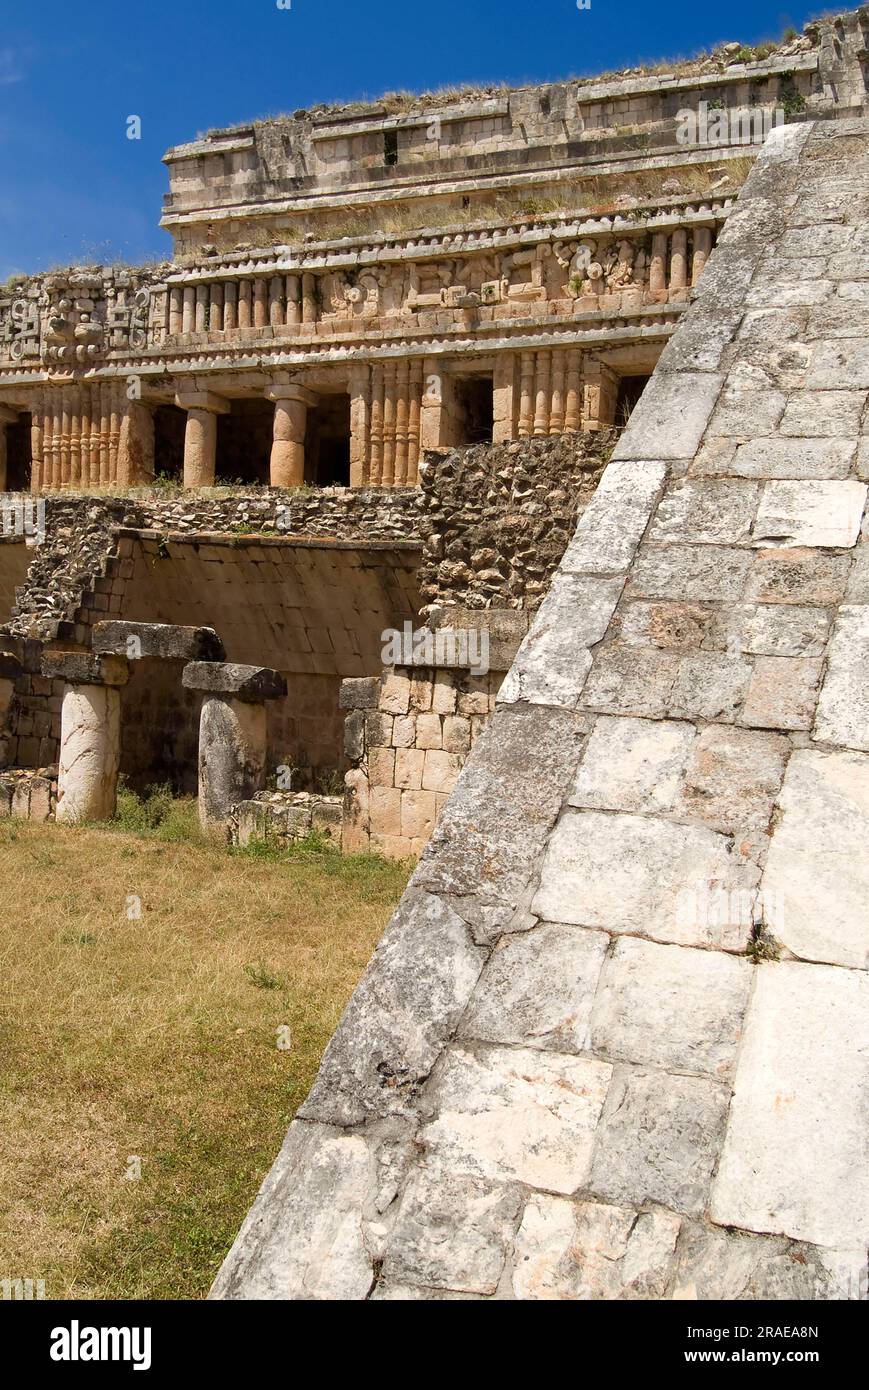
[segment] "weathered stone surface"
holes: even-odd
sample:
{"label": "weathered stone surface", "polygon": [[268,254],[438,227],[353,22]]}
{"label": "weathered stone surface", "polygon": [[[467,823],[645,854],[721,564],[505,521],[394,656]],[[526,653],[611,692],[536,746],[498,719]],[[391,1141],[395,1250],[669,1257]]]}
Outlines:
{"label": "weathered stone surface", "polygon": [[809,730],[813,724],[822,667],[821,658],[799,658],[769,656],[756,658],[750,684],[738,722],[746,726],[786,730]]}
{"label": "weathered stone surface", "polygon": [[678,655],[671,652],[638,649],[632,646],[615,643],[598,651],[582,694],[583,706],[589,709],[657,718],[668,712],[670,697],[679,667]]}
{"label": "weathered stone surface", "polygon": [[637,600],[621,604],[612,626],[622,642],[637,646],[655,646],[681,651],[699,648],[715,616],[715,610],[698,603]]}
{"label": "weathered stone surface", "polygon": [[620,594],[623,582],[621,578],[597,578],[559,573],[539,610],[531,630],[523,642],[499,693],[499,703],[508,704],[524,701],[573,709],[578,705],[585,678],[593,662],[589,648],[600,642],[605,634]]}
{"label": "weathered stone surface", "polygon": [[721,637],[729,651],[736,647],[747,654],[782,656],[823,656],[830,629],[830,618],[825,609],[793,605],[768,604],[755,607],[740,607],[730,611],[723,619]]}
{"label": "weathered stone surface", "polygon": [[233,811],[239,804],[250,800],[264,785],[267,745],[267,719],[264,705],[221,695],[205,695],[200,713],[198,757],[198,810],[200,823],[206,831],[228,829]]}
{"label": "weathered stone surface", "polygon": [[869,344],[864,337],[851,340],[840,340],[828,343],[819,343],[806,384],[819,388],[830,389],[846,387],[869,389]]}
{"label": "weathered stone surface", "polygon": [[834,547],[851,547],[857,542],[867,493],[866,485],[855,480],[842,481],[768,482],[764,488],[752,534],[755,545]]}
{"label": "weathered stone surface", "polygon": [[689,1216],[701,1213],[706,1208],[713,1169],[724,1131],[729,1094],[725,1087],[709,1079],[620,1067],[615,1071],[596,1140],[589,1190],[606,1199],[635,1206],[654,1201]]}
{"label": "weathered stone surface", "polygon": [[832,605],[840,602],[845,589],[849,568],[849,557],[805,548],[773,549],[758,551],[748,577],[745,593],[746,600],[764,603],[818,605]]}
{"label": "weathered stone surface", "polygon": [[629,582],[628,591],[631,598],[656,598],[687,601],[700,600],[734,601],[740,598],[752,563],[752,555],[744,549],[704,545],[691,546],[673,544],[657,546],[648,545],[641,550]]}
{"label": "weathered stone surface", "polygon": [[765,830],[769,825],[775,798],[779,792],[790,747],[787,739],[771,733],[712,725],[704,729],[694,745],[681,796],[681,807],[685,814],[702,820],[713,828],[728,834],[743,830]]}
{"label": "weathered stone surface", "polygon": [[776,935],[797,957],[869,969],[869,861],[865,852],[869,830],[869,757],[855,752],[826,753],[807,750],[793,753],[779,798],[781,820],[773,836],[763,882],[764,893],[774,894],[781,904]]}
{"label": "weathered stone surface", "polygon": [[580,1052],[584,1047],[589,1017],[609,940],[607,934],[551,922],[528,931],[503,937],[490,958],[477,985],[459,1030],[463,1037],[501,1043],[512,1043],[562,1052]]}
{"label": "weathered stone surface", "polygon": [[4,652],[0,652],[0,681],[14,682],[22,673],[23,668],[17,657],[10,653]]}
{"label": "weathered stone surface", "polygon": [[60,822],[77,823],[111,818],[115,814],[117,781],[120,763],[120,693],[111,685],[82,685],[70,685],[64,694],[62,707],[56,819]]}
{"label": "weathered stone surface", "polygon": [[[786,436],[840,438],[850,440],[857,434],[865,400],[865,392],[837,390],[831,391],[806,391],[795,392],[789,399],[780,425],[781,433]],[[829,479],[838,475],[828,472],[825,476]]]}
{"label": "weathered stone surface", "polygon": [[230,695],[241,701],[257,702],[284,697],[287,692],[286,680],[281,673],[270,668],[234,663],[197,661],[187,665],[182,674],[183,688],[215,694]]}
{"label": "weathered stone surface", "polygon": [[613,1069],[601,1061],[527,1048],[482,1047],[453,1047],[426,1093],[426,1103],[435,1116],[419,1133],[433,1171],[506,1181],[514,1180],[550,1191],[571,1193],[586,1181],[590,1169],[595,1132]]}
{"label": "weathered stone surface", "polygon": [[748,962],[720,952],[664,945],[625,936],[617,941],[612,955],[606,961],[593,1008],[589,1033],[589,1050],[615,1061],[626,1061],[723,1079],[731,1075],[747,1000],[752,968]]}
{"label": "weathered stone surface", "polygon": [[752,666],[735,655],[724,655],[713,652],[691,652],[681,658],[668,705],[668,713],[677,718],[733,720],[752,679]]}
{"label": "weathered stone surface", "polygon": [[732,857],[726,837],[705,828],[664,822],[646,816],[572,810],[563,814],[549,841],[541,870],[540,886],[532,903],[532,911],[542,918],[688,945],[713,945],[738,951],[746,944],[748,924],[706,922],[699,908],[693,919],[686,911],[685,895],[700,891],[702,886],[734,892],[754,887],[758,871]]}
{"label": "weathered stone surface", "polygon": [[791,439],[785,438],[759,438],[737,444],[732,458],[728,460],[725,471],[745,478],[797,480],[811,478],[830,480],[848,477],[855,450],[853,440],[834,438]]}
{"label": "weathered stone surface", "polygon": [[617,460],[668,460],[687,459],[693,456],[702,436],[723,381],[719,374],[711,372],[675,372],[661,374],[645,389],[642,418],[632,418],[619,441]]}
{"label": "weathered stone surface", "polygon": [[672,483],[659,504],[649,532],[649,539],[657,542],[672,541],[687,543],[732,544],[747,540],[756,512],[759,491],[756,482],[727,479],[685,479]]}
{"label": "weathered stone surface", "polygon": [[458,1292],[492,1294],[497,1287],[521,1207],[519,1191],[472,1177],[432,1171],[424,1167],[417,1169],[404,1196],[386,1251],[384,1275],[388,1281],[409,1279],[417,1283]]}
{"label": "weathered stone surface", "polygon": [[92,647],[95,652],[126,657],[132,660],[149,657],[156,657],[173,660],[219,662],[223,660],[225,655],[222,641],[213,628],[113,620],[95,624],[92,634]]}
{"label": "weathered stone surface", "polygon": [[865,1114],[866,1067],[869,1050],[869,977],[864,972],[791,962],[761,964],[748,1014],[725,1143],[713,1193],[711,1215],[721,1225],[782,1234],[842,1250],[865,1244],[869,1236],[869,1160]]}
{"label": "weathered stone surface", "polygon": [[678,722],[601,716],[596,721],[568,799],[572,806],[601,809],[657,812],[670,810],[675,803],[691,748],[697,736],[692,724]]}
{"label": "weathered stone surface", "polygon": [[779,1237],[750,1235],[742,1232],[727,1232],[695,1221],[684,1221],[678,1243],[678,1261],[671,1297],[676,1300],[834,1300],[859,1298],[862,1257],[855,1251],[840,1255]]}
{"label": "weathered stone surface", "polygon": [[[477,743],[474,754],[442,812],[434,834],[411,882],[421,888],[455,895],[464,900],[469,917],[481,931],[487,907],[498,904],[500,925],[505,925],[526,884],[570,784],[588,726],[581,717],[570,712],[533,706],[499,710]],[[534,742],[534,758],[528,758],[529,738]]]}
{"label": "weathered stone surface", "polygon": [[406,893],[363,976],[324,1055],[318,1076],[299,1112],[303,1117],[350,1125],[369,1117],[407,1109],[455,1029],[482,969],[486,953],[473,943],[467,924],[439,899],[411,889]]}
{"label": "weathered stone surface", "polygon": [[666,475],[666,465],[659,461],[614,461],[608,465],[592,500],[580,519],[575,534],[564,555],[561,568],[564,573],[621,574],[627,569],[648,523],[656,499]]}
{"label": "weathered stone surface", "polygon": [[126,684],[129,678],[128,662],[120,657],[92,655],[86,652],[64,651],[46,651],[42,657],[42,674],[48,678],[63,680],[67,685],[106,686],[120,686]]}
{"label": "weathered stone surface", "polygon": [[209,1297],[223,1299],[277,1300],[365,1299],[374,1279],[373,1260],[367,1250],[362,1215],[373,1204],[377,1191],[377,1167],[371,1147],[363,1135],[346,1134],[326,1126],[299,1122],[292,1124],[281,1150],[215,1280]]}
{"label": "weathered stone surface", "polygon": [[818,700],[813,737],[818,740],[869,752],[869,605],[846,605],[839,608],[832,639],[829,646],[826,672]]}
{"label": "weathered stone surface", "polygon": [[638,1214],[635,1210],[601,1203],[575,1202],[536,1193],[528,1200],[515,1241],[512,1282],[513,1293],[520,1299],[567,1299],[576,1300],[659,1299],[665,1296],[681,1221],[677,1215],[658,1210]]}

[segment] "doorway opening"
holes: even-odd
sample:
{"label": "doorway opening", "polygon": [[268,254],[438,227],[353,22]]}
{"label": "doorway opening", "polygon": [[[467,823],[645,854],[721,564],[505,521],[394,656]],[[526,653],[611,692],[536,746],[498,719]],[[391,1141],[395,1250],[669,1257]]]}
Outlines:
{"label": "doorway opening", "polygon": [[17,420],[6,427],[7,449],[7,492],[20,492],[29,491],[31,482],[32,462],[32,452],[31,431],[32,417],[30,413],[24,412],[18,416]]}
{"label": "doorway opening", "polygon": [[184,440],[186,421],[186,412],[171,404],[160,404],[153,410],[154,436],[154,471],[156,480],[179,481],[183,478]]}
{"label": "doorway opening", "polygon": [[493,375],[456,378],[455,393],[457,443],[470,445],[492,441],[494,417]]}
{"label": "doorway opening", "polygon": [[618,384],[614,422],[617,427],[622,427],[626,425],[649,379],[649,375],[634,375],[621,377]]}
{"label": "doorway opening", "polygon": [[305,445],[305,482],[318,487],[348,486],[350,475],[350,398],[347,393],[320,396],[318,404],[308,410]]}
{"label": "doorway opening", "polygon": [[217,434],[215,478],[218,483],[236,483],[247,486],[254,484],[268,484],[273,431],[274,405],[266,399],[256,398],[231,399],[229,412],[217,417]]}

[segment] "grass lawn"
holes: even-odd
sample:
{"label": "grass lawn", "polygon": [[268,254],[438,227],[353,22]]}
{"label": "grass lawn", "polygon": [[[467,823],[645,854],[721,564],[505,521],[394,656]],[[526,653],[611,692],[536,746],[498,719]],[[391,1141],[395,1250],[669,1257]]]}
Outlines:
{"label": "grass lawn", "polygon": [[404,886],[410,867],[369,857],[344,858],[315,844],[287,854],[264,848],[236,852],[202,843],[191,829],[189,807],[152,818],[129,798],[120,826],[78,828],[0,821],[0,1278],[44,1279],[46,1298],[197,1298],[204,1295],[314,1075],[322,1052]]}

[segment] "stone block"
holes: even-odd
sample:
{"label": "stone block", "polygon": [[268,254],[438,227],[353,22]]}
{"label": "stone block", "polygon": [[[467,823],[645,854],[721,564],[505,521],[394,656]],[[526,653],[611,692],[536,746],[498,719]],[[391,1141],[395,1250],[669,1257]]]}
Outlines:
{"label": "stone block", "polygon": [[670,697],[679,667],[679,659],[676,653],[613,643],[597,652],[582,694],[583,704],[586,709],[656,718],[663,716],[668,710]]}
{"label": "stone block", "polygon": [[827,547],[852,547],[857,541],[867,493],[866,485],[855,480],[840,481],[771,481],[764,486],[752,535],[755,545]]}
{"label": "stone block", "polygon": [[339,692],[339,709],[374,709],[378,708],[381,683],[380,677],[342,679]]}
{"label": "stone block", "polygon": [[182,681],[184,688],[214,694],[230,696],[238,700],[253,703],[279,698],[287,694],[286,680],[280,672],[269,668],[234,663],[197,661],[189,663],[183,670]]}
{"label": "stone block", "polygon": [[827,656],[827,667],[819,697],[813,739],[869,752],[869,605],[844,605],[839,608]]}
{"label": "stone block", "polygon": [[729,1096],[728,1087],[707,1078],[669,1074],[622,1066],[615,1070],[596,1138],[589,1190],[606,1200],[638,1206],[656,1201],[676,1212],[692,1215],[701,1213],[707,1205],[712,1174],[724,1134]]}
{"label": "stone block", "polygon": [[728,384],[722,393],[711,422],[710,434],[719,437],[740,437],[751,438],[775,433],[785,408],[787,396],[783,391],[739,384]]}
{"label": "stone block", "polygon": [[23,673],[23,668],[19,660],[13,654],[6,652],[0,652],[0,681],[14,682],[20,678]]}
{"label": "stone block", "polygon": [[449,715],[444,718],[442,734],[443,746],[446,751],[455,754],[465,754],[470,751],[471,741],[470,720],[464,717],[455,715]]}
{"label": "stone block", "polygon": [[424,713],[416,717],[415,744],[417,748],[425,750],[432,749],[440,749],[442,745],[442,724],[441,717],[434,713]]}
{"label": "stone block", "polygon": [[43,654],[41,667],[43,676],[63,681],[65,685],[121,686],[127,683],[129,676],[129,666],[125,659],[109,655],[105,656],[73,651],[47,651]]}
{"label": "stone block", "polygon": [[381,835],[401,835],[401,804],[402,794],[399,789],[391,786],[383,786],[371,785],[370,790],[369,808],[371,833]]}
{"label": "stone block", "polygon": [[400,824],[400,832],[403,838],[410,839],[416,838],[427,841],[433,832],[436,816],[436,805],[434,793],[429,790],[402,790],[401,795]]}
{"label": "stone block", "polygon": [[814,720],[822,663],[820,658],[770,657],[757,657],[744,705],[737,722],[745,726],[789,730],[809,730]]}
{"label": "stone block", "polygon": [[395,774],[396,752],[390,748],[373,748],[369,754],[369,776],[372,785],[391,786],[395,785]]}
{"label": "stone block", "polygon": [[737,547],[666,545],[647,544],[639,554],[629,582],[628,594],[631,599],[641,598],[686,601],[735,601],[741,597],[752,561],[751,552]]}
{"label": "stone block", "polygon": [[828,753],[813,750],[798,750],[791,757],[779,798],[780,821],[773,835],[763,881],[763,893],[777,904],[775,934],[795,956],[846,966],[869,969],[869,867],[865,849],[869,832],[869,757],[856,752]]}
{"label": "stone block", "polygon": [[822,342],[818,345],[807,381],[807,385],[825,389],[838,389],[849,387],[866,390],[869,386],[869,343],[865,336],[852,339],[841,339],[831,342]]}
{"label": "stone block", "polygon": [[834,1253],[774,1236],[757,1236],[742,1232],[726,1231],[696,1221],[683,1221],[678,1246],[678,1260],[671,1298],[682,1301],[745,1300],[749,1301],[782,1300],[810,1301],[853,1298],[859,1285],[862,1256],[839,1259]]}
{"label": "stone block", "polygon": [[725,471],[745,478],[794,480],[813,479],[835,480],[849,477],[855,446],[852,440],[836,438],[757,438],[737,445],[732,459],[728,461]]}
{"label": "stone block", "polygon": [[519,1191],[469,1176],[433,1173],[423,1166],[412,1175],[386,1249],[383,1275],[387,1280],[408,1279],[429,1287],[490,1296],[498,1285],[521,1206]]}
{"label": "stone block", "polygon": [[844,593],[850,566],[849,557],[805,548],[770,548],[757,553],[746,584],[745,596],[748,601],[764,603],[833,606],[841,602]]}
{"label": "stone block", "polygon": [[681,479],[671,484],[660,501],[649,531],[649,540],[657,542],[676,541],[680,543],[731,544],[743,541],[749,536],[758,502],[758,485],[754,482],[729,479]]}
{"label": "stone block", "polygon": [[457,701],[457,690],[454,677],[448,673],[437,673],[432,691],[431,708],[432,712],[441,715],[449,715],[455,713]]}
{"label": "stone block", "polygon": [[573,1054],[583,1051],[594,996],[609,941],[607,934],[550,922],[526,932],[502,936],[486,966],[459,1029],[464,1037],[492,1042],[514,1044]]}
{"label": "stone block", "polygon": [[468,926],[444,901],[412,887],[406,891],[342,1017],[341,1021],[326,1050],[317,1079],[299,1112],[304,1118],[323,1119],[329,1116],[342,1125],[359,1124],[366,1118],[403,1111],[408,1107],[456,1028],[485,962],[485,951],[474,944]]}
{"label": "stone block", "polygon": [[614,617],[612,630],[623,643],[640,646],[654,646],[676,650],[689,650],[701,647],[715,611],[698,603],[671,603],[660,601],[638,600],[622,605]]}
{"label": "stone block", "polygon": [[570,1193],[586,1182],[590,1170],[594,1137],[612,1072],[607,1063],[540,1050],[479,1045],[475,1048],[453,1046],[426,1092],[426,1101],[434,1116],[418,1135],[433,1170],[501,1181],[517,1181],[550,1191]]}
{"label": "stone block", "polygon": [[605,470],[594,496],[580,518],[575,534],[562,559],[562,570],[566,573],[621,574],[628,569],[647,524],[666,474],[666,465],[659,461],[612,461]]}
{"label": "stone block", "polygon": [[424,751],[411,748],[400,748],[395,750],[394,778],[396,786],[404,789],[417,790],[421,788],[423,768],[426,755]]}
{"label": "stone block", "polygon": [[715,634],[729,650],[737,649],[748,654],[803,657],[822,656],[825,652],[830,626],[830,617],[825,609],[793,605],[770,604],[753,607],[744,606],[729,610],[724,617],[723,630]]}
{"label": "stone block", "polygon": [[782,435],[809,438],[821,436],[826,437],[824,443],[837,438],[849,441],[859,432],[860,421],[866,398],[866,391],[831,390],[821,391],[805,390],[794,392],[789,399],[779,427]]}
{"label": "stone block", "polygon": [[390,671],[384,676],[381,687],[379,703],[379,707],[383,712],[393,715],[407,715],[410,704],[410,692],[411,684],[410,679],[406,674],[396,671]]}
{"label": "stone block", "polygon": [[674,805],[696,733],[692,725],[678,722],[601,716],[596,721],[568,798],[569,804],[579,807],[630,811],[667,812]]}
{"label": "stone block", "polygon": [[396,717],[392,726],[391,737],[393,746],[397,749],[412,749],[416,740],[417,716],[411,715],[403,717]]}
{"label": "stone block", "polygon": [[601,1203],[577,1202],[542,1194],[530,1195],[514,1245],[512,1288],[516,1299],[607,1300],[659,1299],[665,1298],[681,1221],[677,1215],[659,1210],[639,1213],[632,1209]]}
{"label": "stone block", "polygon": [[574,708],[579,702],[585,677],[592,664],[591,648],[603,639],[624,584],[621,578],[592,578],[558,572],[530,630],[520,647],[512,667],[499,690],[499,703],[506,704],[522,701]]}
{"label": "stone block", "polygon": [[731,854],[727,838],[707,828],[670,823],[642,815],[604,813],[595,811],[564,812],[548,842],[541,870],[540,885],[530,907],[533,913],[547,920],[574,923],[615,933],[639,934],[666,942],[744,950],[750,930],[750,922],[709,920],[703,909],[703,894],[713,890],[738,895],[755,888],[760,871]]}
{"label": "stone block", "polygon": [[752,666],[735,655],[710,652],[691,652],[681,657],[669,701],[668,713],[677,718],[699,718],[732,722],[748,688],[752,677]]}
{"label": "stone block", "polygon": [[434,792],[449,793],[455,784],[463,766],[463,760],[457,755],[441,750],[426,750],[422,783],[423,788]]}
{"label": "stone block", "polygon": [[717,1224],[785,1235],[835,1249],[865,1247],[869,1237],[869,1157],[865,1119],[869,1046],[869,976],[865,972],[797,962],[771,962],[758,965],[755,988],[748,1012],[725,1142],[712,1196],[711,1217]]}
{"label": "stone block", "polygon": [[588,1045],[590,1050],[612,1061],[627,1061],[695,1075],[707,1075],[723,1080],[731,1075],[741,1034],[753,968],[748,961],[724,953],[655,943],[625,936],[617,941],[612,955],[606,960],[591,1016]]}
{"label": "stone block", "polygon": [[621,437],[617,450],[617,461],[672,460],[691,458],[696,452],[723,382],[723,376],[712,372],[673,372],[656,376],[644,393],[641,407],[634,413]]}
{"label": "stone block", "polygon": [[680,809],[685,815],[701,819],[711,827],[726,833],[741,831],[766,831],[771,819],[774,801],[780,789],[790,745],[785,737],[753,730],[712,725],[702,730],[692,750],[680,801]]}
{"label": "stone block", "polygon": [[226,654],[222,642],[214,628],[113,620],[96,623],[92,635],[92,647],[95,652],[126,657],[131,660],[152,657],[170,660],[222,662]]}

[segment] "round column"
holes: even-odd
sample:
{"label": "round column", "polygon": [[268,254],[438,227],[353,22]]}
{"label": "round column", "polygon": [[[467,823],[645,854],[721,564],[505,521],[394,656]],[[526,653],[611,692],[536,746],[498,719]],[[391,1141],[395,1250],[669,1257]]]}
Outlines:
{"label": "round column", "polygon": [[72,823],[108,819],[115,814],[120,752],[120,691],[112,685],[75,685],[66,687],[62,704],[56,821]]}

